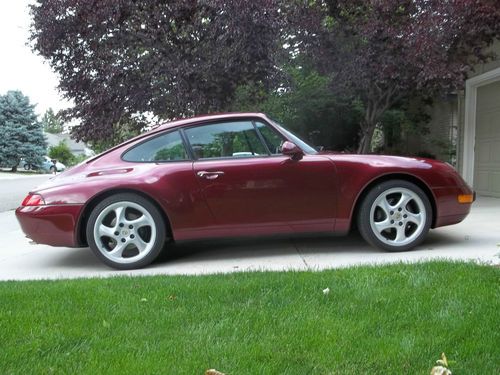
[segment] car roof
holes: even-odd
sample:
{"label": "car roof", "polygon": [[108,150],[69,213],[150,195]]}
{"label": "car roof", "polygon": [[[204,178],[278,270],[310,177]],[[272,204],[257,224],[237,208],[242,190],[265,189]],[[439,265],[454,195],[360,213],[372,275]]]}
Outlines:
{"label": "car roof", "polygon": [[233,112],[229,113],[219,113],[200,115],[192,117],[168,121],[154,127],[150,130],[121,143],[97,155],[86,160],[85,163],[88,164],[126,145],[136,141],[167,129],[203,122],[217,120],[227,120],[241,118],[256,117],[264,119],[267,118],[265,114],[256,112]]}
{"label": "car roof", "polygon": [[239,118],[249,117],[253,117],[266,118],[266,114],[255,112],[232,112],[230,113],[220,113],[199,115],[197,116],[169,121],[161,124],[153,129],[156,130],[162,130],[170,128],[188,125],[194,123],[209,121],[218,120],[227,120]]}

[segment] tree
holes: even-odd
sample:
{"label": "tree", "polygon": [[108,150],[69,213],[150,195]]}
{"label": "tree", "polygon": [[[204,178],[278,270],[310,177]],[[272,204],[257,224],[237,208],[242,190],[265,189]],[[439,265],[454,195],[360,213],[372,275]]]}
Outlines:
{"label": "tree", "polygon": [[49,149],[48,155],[51,159],[55,159],[68,166],[73,164],[74,156],[70,149],[66,143],[65,140],[61,140],[56,146],[51,146]]}
{"label": "tree", "polygon": [[64,125],[62,120],[55,114],[52,108],[49,108],[45,113],[42,118],[41,123],[42,121],[42,125],[45,132],[53,134],[57,134],[61,133],[64,129]]}
{"label": "tree", "polygon": [[34,105],[31,105],[28,97],[23,95],[20,91],[9,91],[4,95],[0,97],[0,165],[11,167],[13,172],[17,172],[17,167],[22,157],[30,164],[41,164],[46,151],[46,145],[41,126],[34,111]]}
{"label": "tree", "polygon": [[66,97],[74,101],[75,107],[64,112],[65,119],[78,118],[82,124],[73,129],[77,139],[96,142],[113,137],[113,125],[133,122],[138,130],[146,124],[145,115],[152,114],[162,120],[205,112],[226,110],[238,86],[256,80],[267,82],[276,74],[275,62],[276,42],[282,22],[276,0],[201,0],[143,1],[129,0],[88,1],[64,0],[39,0],[31,8],[32,18],[31,39],[33,48],[45,58],[61,78],[59,87]]}
{"label": "tree", "polygon": [[264,112],[310,141],[313,144],[335,150],[343,150],[355,147],[357,140],[356,126],[362,114],[358,104],[335,95],[330,88],[330,80],[327,76],[319,74],[307,61],[294,61],[292,65],[283,68],[287,78],[278,87],[268,91],[261,85],[253,83],[238,88],[236,96],[231,109],[235,111],[251,111]]}
{"label": "tree", "polygon": [[476,63],[486,60],[492,56],[485,53],[485,48],[496,38],[500,37],[500,8],[497,0],[327,0],[307,2],[297,21],[303,31],[296,34],[302,41],[301,48],[315,60],[323,73],[331,75],[336,91],[360,98],[364,106],[364,115],[360,123],[360,140],[358,152],[369,152],[374,129],[385,112],[402,99],[414,95],[433,96],[443,92],[455,90],[462,87],[468,74]]}
{"label": "tree", "polygon": [[113,124],[110,136],[104,139],[95,140],[91,140],[89,144],[92,150],[97,153],[100,153],[135,136],[139,135],[141,133],[141,129],[137,127],[137,124],[132,120],[124,120],[117,123]]}

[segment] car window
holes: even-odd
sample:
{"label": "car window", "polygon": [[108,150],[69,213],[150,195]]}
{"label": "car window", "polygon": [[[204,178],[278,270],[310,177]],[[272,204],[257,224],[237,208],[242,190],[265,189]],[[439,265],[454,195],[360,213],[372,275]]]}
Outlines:
{"label": "car window", "polygon": [[239,121],[235,122],[229,122],[205,125],[186,129],[185,133],[190,144],[197,159],[228,157],[252,157],[262,155],[268,155],[266,148],[262,143],[251,121]]}
{"label": "car window", "polygon": [[187,154],[179,132],[175,131],[155,137],[140,144],[127,151],[123,156],[123,160],[134,162],[157,162],[172,161],[185,160],[189,159]]}
{"label": "car window", "polygon": [[288,138],[294,143],[302,149],[305,153],[310,154],[317,154],[318,152],[316,149],[305,142],[283,126],[276,122],[277,121],[272,120],[273,124],[284,133],[285,133]]}
{"label": "car window", "polygon": [[256,126],[261,134],[268,148],[272,155],[281,154],[281,146],[284,141],[283,137],[273,129],[261,122],[256,122]]}

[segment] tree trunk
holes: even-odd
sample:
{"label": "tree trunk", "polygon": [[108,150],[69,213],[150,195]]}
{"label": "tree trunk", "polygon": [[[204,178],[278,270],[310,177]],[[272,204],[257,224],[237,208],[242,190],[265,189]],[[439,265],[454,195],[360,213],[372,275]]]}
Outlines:
{"label": "tree trunk", "polygon": [[11,168],[11,172],[16,173],[17,171],[17,165],[16,165]]}
{"label": "tree trunk", "polygon": [[359,145],[357,151],[358,154],[366,154],[371,152],[371,143],[374,132],[376,125],[376,123],[371,124],[367,124],[365,121],[361,126],[361,136]]}
{"label": "tree trunk", "polygon": [[359,154],[371,153],[371,143],[376,126],[384,112],[402,97],[398,93],[398,86],[387,87],[386,89],[382,89],[375,84],[372,89],[368,90],[369,94],[365,102],[365,115],[360,125],[361,131],[361,137],[357,152]]}

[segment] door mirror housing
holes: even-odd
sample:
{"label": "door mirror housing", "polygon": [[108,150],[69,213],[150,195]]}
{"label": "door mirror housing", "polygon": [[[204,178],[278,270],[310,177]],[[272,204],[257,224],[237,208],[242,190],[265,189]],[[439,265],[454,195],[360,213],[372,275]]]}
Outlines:
{"label": "door mirror housing", "polygon": [[282,145],[281,148],[281,152],[285,155],[289,156],[293,160],[301,160],[304,154],[302,150],[295,144],[289,141],[285,141]]}

